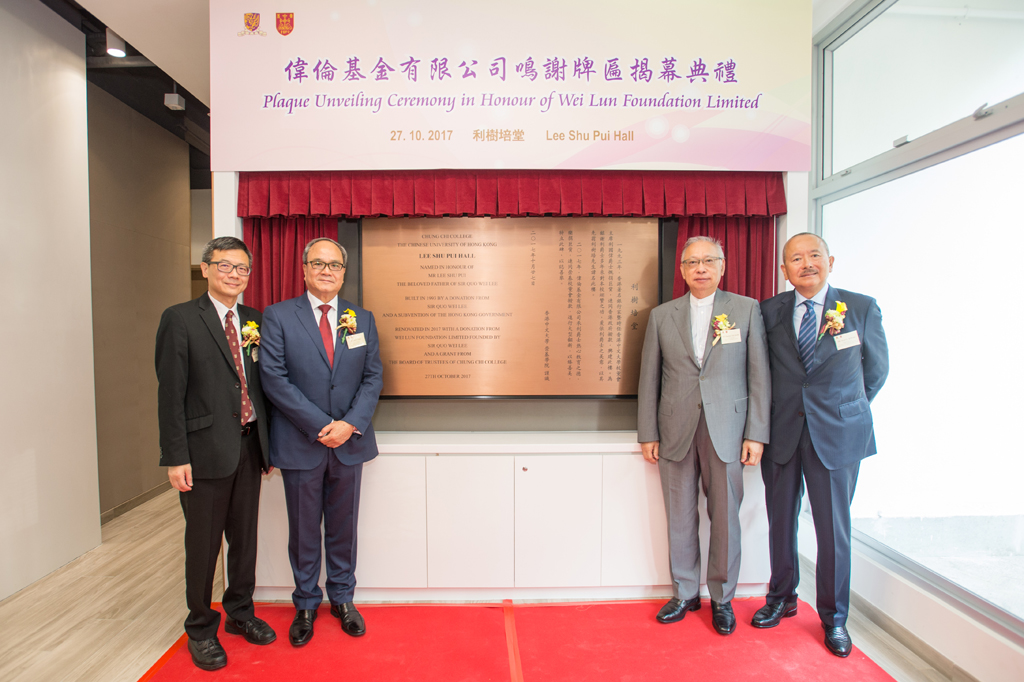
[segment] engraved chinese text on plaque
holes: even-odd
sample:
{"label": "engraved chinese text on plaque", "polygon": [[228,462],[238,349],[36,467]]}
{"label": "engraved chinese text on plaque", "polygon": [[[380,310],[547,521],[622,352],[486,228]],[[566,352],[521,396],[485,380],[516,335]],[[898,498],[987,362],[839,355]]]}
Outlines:
{"label": "engraved chinese text on plaque", "polygon": [[363,301],[377,318],[384,372],[384,396],[619,396],[636,394],[643,338],[650,309],[657,304],[658,268],[658,219],[606,218],[535,218],[368,219],[363,221]]}

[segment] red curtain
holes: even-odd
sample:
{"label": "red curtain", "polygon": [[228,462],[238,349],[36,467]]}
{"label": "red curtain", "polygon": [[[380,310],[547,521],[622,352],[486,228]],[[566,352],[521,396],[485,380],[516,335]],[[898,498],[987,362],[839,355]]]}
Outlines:
{"label": "red curtain", "polygon": [[[413,170],[407,171],[245,172],[239,174],[238,215],[244,219],[244,238],[254,253],[255,265],[245,301],[258,309],[303,292],[300,256],[306,242],[318,236],[335,237],[335,218],[419,216],[622,216],[679,217],[679,251],[688,237],[700,234],[719,238],[726,252],[727,264],[722,289],[761,300],[775,293],[775,248],[774,217],[787,211],[781,172],[726,172]],[[673,297],[685,294],[685,286],[677,267]]]}
{"label": "red curtain", "polygon": [[245,304],[262,311],[267,305],[300,295],[305,289],[301,264],[303,249],[310,240],[321,237],[338,238],[338,225],[336,219],[304,216],[291,218],[247,218],[243,220],[243,237],[253,254],[254,262],[249,284],[244,295]]}
{"label": "red curtain", "polygon": [[722,290],[753,298],[760,301],[775,294],[775,239],[774,218],[761,216],[741,217],[689,217],[679,219],[678,238],[676,250],[673,298],[685,295],[687,288],[678,266],[680,262],[685,242],[693,236],[711,236],[722,244],[726,257],[726,268],[720,286]]}
{"label": "red curtain", "polygon": [[436,216],[534,216],[539,215],[572,216],[586,215],[672,217],[695,216],[774,216],[787,212],[781,172],[524,171],[419,170],[411,171],[257,172],[239,173],[238,214],[242,218],[316,216],[347,217]]}

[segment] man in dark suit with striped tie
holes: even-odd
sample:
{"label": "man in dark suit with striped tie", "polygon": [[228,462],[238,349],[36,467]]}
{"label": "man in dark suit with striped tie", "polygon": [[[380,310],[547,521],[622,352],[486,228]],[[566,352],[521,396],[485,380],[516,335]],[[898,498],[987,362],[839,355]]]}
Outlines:
{"label": "man in dark suit with striped tie", "polygon": [[792,237],[784,246],[782,273],[796,290],[774,296],[760,304],[768,337],[773,396],[770,439],[761,461],[769,522],[771,577],[766,603],[752,618],[753,627],[773,628],[785,617],[796,615],[798,577],[797,522],[805,480],[817,538],[816,605],[825,633],[825,646],[835,655],[846,658],[853,647],[846,626],[849,607],[851,560],[851,505],[861,460],[876,453],[870,403],[883,385],[888,373],[888,353],[879,306],[870,297],[826,285],[834,261],[824,240],[807,232]]}
{"label": "man in dark suit with striped tie", "polygon": [[254,615],[253,596],[257,548],[257,525],[262,471],[269,471],[268,420],[260,381],[258,349],[259,312],[236,302],[249,283],[251,254],[241,239],[221,236],[208,243],[203,252],[201,270],[208,283],[208,294],[164,310],[157,334],[155,359],[158,378],[158,411],[160,438],[160,465],[168,467],[169,482],[178,491],[185,518],[185,583],[189,614],[184,624],[194,665],[208,671],[226,666],[227,656],[217,637],[220,613],[211,608],[212,583],[223,537],[228,543],[227,571],[229,582],[221,602],[228,617],[224,630],[257,645],[271,644],[277,636],[269,625]]}

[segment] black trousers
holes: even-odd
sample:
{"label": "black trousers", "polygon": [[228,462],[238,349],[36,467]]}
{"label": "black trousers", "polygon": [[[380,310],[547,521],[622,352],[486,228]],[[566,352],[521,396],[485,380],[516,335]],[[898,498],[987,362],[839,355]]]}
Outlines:
{"label": "black trousers", "polygon": [[795,453],[787,463],[778,464],[765,457],[761,461],[769,523],[769,546],[771,566],[771,577],[766,601],[770,604],[796,600],[799,580],[799,561],[797,545],[798,516],[805,482],[810,503],[817,543],[816,578],[816,609],[822,623],[828,626],[845,626],[849,611],[851,564],[851,519],[850,506],[856,487],[860,462],[837,470],[828,470],[817,455],[805,422]]}
{"label": "black trousers", "polygon": [[228,545],[227,565],[228,583],[221,602],[229,617],[244,621],[254,616],[252,596],[255,588],[259,499],[261,483],[261,448],[254,422],[249,434],[242,437],[239,464],[233,475],[218,479],[193,479],[192,491],[178,494],[186,522],[185,537],[186,567],[186,599],[189,612],[183,627],[191,640],[203,640],[217,636],[221,613],[211,608],[212,588],[217,559],[223,537]]}

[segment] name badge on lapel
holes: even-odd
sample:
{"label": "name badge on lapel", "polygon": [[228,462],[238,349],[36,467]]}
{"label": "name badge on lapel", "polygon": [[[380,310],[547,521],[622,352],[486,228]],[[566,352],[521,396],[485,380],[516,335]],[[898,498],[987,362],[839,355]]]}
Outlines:
{"label": "name badge on lapel", "polygon": [[737,343],[742,343],[742,338],[740,328],[725,329],[721,334],[721,341],[723,345]]}
{"label": "name badge on lapel", "polygon": [[365,346],[366,342],[364,333],[359,333],[355,334],[351,334],[347,335],[345,340],[348,348],[353,349],[360,347]]}
{"label": "name badge on lapel", "polygon": [[834,337],[837,350],[841,350],[861,344],[860,343],[858,332],[855,330],[844,334],[837,335]]}
{"label": "name badge on lapel", "polygon": [[258,362],[258,346],[252,346],[250,351],[251,361],[254,363]]}

